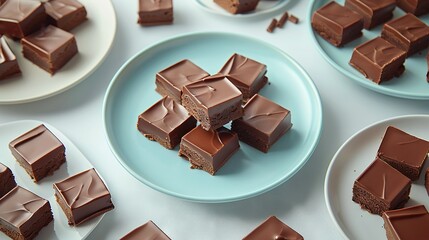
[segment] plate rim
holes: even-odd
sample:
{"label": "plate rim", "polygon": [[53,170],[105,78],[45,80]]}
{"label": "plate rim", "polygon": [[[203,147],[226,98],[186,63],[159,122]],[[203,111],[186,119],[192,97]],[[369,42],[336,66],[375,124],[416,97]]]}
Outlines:
{"label": "plate rim", "polygon": [[[105,136],[111,151],[117,160],[135,179],[157,191],[165,194],[192,202],[207,203],[217,203],[232,202],[247,199],[262,194],[271,190],[285,182],[297,173],[308,161],[314,152],[318,145],[323,131],[323,108],[319,92],[315,84],[310,76],[300,64],[281,49],[265,41],[246,35],[228,32],[212,31],[197,31],[194,32],[176,35],[150,45],[145,48],[128,59],[118,70],[110,82],[103,101],[103,105],[102,114]],[[111,141],[111,132],[109,129],[107,115],[109,111],[109,102],[112,98],[110,96],[114,90],[116,84],[118,84],[121,75],[125,73],[128,67],[131,67],[133,62],[152,49],[181,39],[192,38],[211,35],[221,35],[246,39],[256,42],[277,51],[290,62],[293,66],[305,80],[309,88],[309,93],[314,97],[309,100],[316,105],[313,110],[318,119],[311,127],[315,128],[314,138],[311,144],[311,148],[307,150],[300,164],[291,169],[291,173],[264,187],[248,193],[244,194],[230,196],[226,198],[198,197],[189,196],[178,192],[174,192],[149,181],[133,171],[120,156],[117,152]]]}
{"label": "plate rim", "polygon": [[113,47],[116,38],[117,26],[117,18],[115,9],[113,5],[112,0],[104,0],[109,3],[107,6],[103,6],[103,12],[107,9],[112,12],[113,25],[109,27],[113,29],[112,33],[108,39],[110,43],[104,54],[91,70],[86,73],[80,78],[72,83],[64,87],[48,93],[44,93],[33,96],[29,98],[18,98],[0,99],[0,105],[8,105],[21,104],[39,101],[45,99],[49,98],[62,93],[74,87],[85,80],[97,70],[104,62],[109,55]]}
{"label": "plate rim", "polygon": [[350,136],[338,149],[332,158],[330,162],[325,175],[324,188],[324,193],[325,203],[330,217],[337,229],[341,234],[344,239],[350,239],[345,232],[341,227],[335,216],[333,209],[331,205],[330,197],[329,197],[331,189],[330,183],[333,179],[332,178],[332,172],[335,164],[338,160],[338,155],[340,155],[344,148],[357,137],[361,134],[375,127],[394,121],[399,120],[419,118],[425,118],[429,119],[429,115],[425,114],[411,114],[407,115],[403,115],[386,118],[375,122],[368,125],[362,128]]}
{"label": "plate rim", "polygon": [[322,48],[319,43],[316,37],[316,34],[312,27],[311,23],[313,12],[314,7],[315,9],[315,4],[319,2],[318,0],[310,0],[309,6],[307,12],[307,27],[309,31],[314,44],[315,44],[318,51],[327,62],[338,71],[342,74],[351,79],[359,85],[376,92],[386,95],[405,99],[420,100],[429,100],[429,95],[416,94],[406,93],[378,85],[367,79],[353,74],[345,69],[339,65],[331,58],[328,55]]}
{"label": "plate rim", "polygon": [[260,12],[254,12],[246,14],[232,14],[226,11],[226,9],[223,13],[222,11],[217,11],[206,6],[207,5],[201,2],[203,0],[191,0],[201,9],[202,9],[207,12],[217,15],[224,16],[232,18],[236,18],[243,19],[255,17],[262,16],[266,15],[270,13],[276,12],[284,8],[288,5],[291,0],[282,0],[280,1],[284,1],[284,3],[280,3],[272,9],[264,10]]}

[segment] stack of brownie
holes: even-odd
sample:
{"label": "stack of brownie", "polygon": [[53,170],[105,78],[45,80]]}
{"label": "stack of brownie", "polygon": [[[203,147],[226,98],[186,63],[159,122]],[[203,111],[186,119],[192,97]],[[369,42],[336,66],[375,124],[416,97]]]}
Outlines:
{"label": "stack of brownie", "polygon": [[[385,221],[385,227],[387,235],[389,239],[399,239],[399,236],[403,236],[403,239],[421,239],[422,236],[429,236],[429,230],[427,227],[429,223],[429,214],[423,206],[416,206],[407,208],[403,208],[409,199],[412,182],[418,180],[423,167],[424,163],[428,157],[429,149],[429,142],[409,134],[390,125],[386,130],[375,159],[354,182],[352,200],[360,204],[362,208],[372,213],[382,216]],[[426,173],[426,187],[429,195],[429,168]],[[411,238],[405,238],[406,235]]]}
{"label": "stack of brownie", "polygon": [[[13,239],[32,239],[38,235],[39,231],[50,223],[53,219],[51,208],[49,201],[18,185],[11,170],[2,164],[0,164],[0,231],[4,233]],[[99,215],[111,210],[114,208],[109,191],[102,180],[94,169],[90,169],[69,177],[59,182],[53,184],[55,191],[55,196],[59,205],[63,210],[68,220],[69,225],[76,226]],[[42,124],[19,136],[10,142],[9,147],[12,154],[33,180],[38,183],[48,176],[53,174],[66,160],[64,144],[47,128]]]}
{"label": "stack of brownie", "polygon": [[[406,0],[346,0],[343,6],[334,1],[328,3],[321,7],[313,14],[312,21],[312,27],[318,34],[336,47],[340,47],[362,36],[362,28],[370,30],[384,23],[382,30],[381,36],[370,40],[354,48],[350,61],[350,65],[356,69],[367,78],[378,84],[400,76],[405,70],[404,63],[407,58],[426,49],[429,45],[429,27],[417,17],[429,13],[429,1],[423,0],[410,1]],[[391,20],[393,16],[393,11],[397,5],[407,13],[404,16]]]}
{"label": "stack of brownie", "polygon": [[[0,36],[4,35],[14,40],[20,40],[23,48],[23,56],[52,75],[66,64],[78,51],[76,40],[74,34],[67,32],[84,22],[87,18],[87,13],[85,8],[81,3],[76,0],[53,0],[45,1],[23,0],[6,0],[0,7]],[[2,52],[0,59],[0,80],[21,72],[15,56],[8,45],[3,36],[0,41],[0,52]]]}
{"label": "stack of brownie", "polygon": [[[179,155],[189,160],[192,168],[202,169],[213,175],[218,171],[239,148],[239,139],[244,142],[266,153],[272,145],[292,126],[290,111],[257,93],[269,82],[266,76],[267,69],[265,65],[239,54],[233,54],[221,68],[218,73],[211,75],[190,61],[185,59],[166,68],[156,74],[156,91],[164,97],[138,116],[137,129],[149,139],[156,141],[168,149],[172,149],[180,143]],[[224,126],[232,121],[231,131]]]}

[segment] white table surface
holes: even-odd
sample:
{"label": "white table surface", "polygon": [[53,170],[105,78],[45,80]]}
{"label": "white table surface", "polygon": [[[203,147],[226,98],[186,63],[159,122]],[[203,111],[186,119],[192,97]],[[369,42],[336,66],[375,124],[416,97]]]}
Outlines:
{"label": "white table surface", "polygon": [[[265,30],[272,18],[280,16],[282,12],[255,18],[240,19],[208,13],[202,10],[191,0],[175,0],[174,5],[174,25],[143,28],[137,24],[137,1],[112,0],[116,11],[118,24],[116,37],[111,53],[98,70],[87,79],[75,87],[63,93],[41,101],[17,105],[0,105],[0,123],[18,120],[31,119],[44,121],[56,127],[72,140],[103,176],[112,193],[115,209],[107,215],[87,239],[118,239],[134,228],[152,219],[173,239],[179,240],[206,239],[241,239],[270,215],[275,215],[303,235],[307,239],[341,239],[340,234],[328,214],[324,198],[323,187],[326,170],[334,154],[343,142],[353,134],[369,124],[391,117],[409,114],[429,114],[428,101],[407,100],[386,96],[369,90],[358,85],[337,71],[325,61],[316,49],[307,26],[309,19],[306,18],[309,1],[299,0],[291,0],[285,8],[291,13],[299,17],[301,21],[297,26],[288,22],[284,29],[277,29],[272,35]],[[313,155],[302,169],[288,181],[274,190],[253,198],[232,203],[214,204],[205,204],[189,202],[157,192],[133,178],[117,161],[108,147],[102,121],[102,104],[106,89],[117,69],[129,58],[149,45],[171,36],[195,31],[222,31],[238,33],[256,37],[278,46],[300,63],[312,78],[319,90],[323,105],[324,125],[320,142]]]}

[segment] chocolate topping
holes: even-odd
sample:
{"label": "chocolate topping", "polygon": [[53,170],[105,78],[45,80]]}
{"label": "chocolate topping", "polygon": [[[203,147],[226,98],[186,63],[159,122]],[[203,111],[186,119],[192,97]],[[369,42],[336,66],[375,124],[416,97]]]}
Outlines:
{"label": "chocolate topping", "polygon": [[362,45],[359,49],[359,52],[374,63],[378,65],[379,67],[383,67],[387,64],[391,63],[392,59],[398,58],[403,52],[383,39],[379,38],[375,38],[374,40]]}
{"label": "chocolate topping", "polygon": [[413,207],[404,208],[396,210],[387,211],[383,214],[383,218],[385,221],[385,227],[388,232],[392,234],[393,239],[426,239],[429,235],[429,214],[425,206],[422,205],[412,206]]}
{"label": "chocolate topping", "polygon": [[193,130],[191,134],[187,134],[185,138],[188,141],[197,144],[201,150],[213,156],[218,153],[220,149],[221,149],[232,139],[236,138],[236,135],[225,128],[220,128],[216,130],[211,130],[207,131],[201,128],[202,127],[198,127]]}
{"label": "chocolate topping", "polygon": [[408,40],[411,41],[415,41],[422,37],[423,36],[427,36],[429,33],[429,28],[424,22],[420,21],[417,17],[412,14],[407,14],[399,18],[393,20],[385,24],[385,28],[391,28],[395,33],[398,37],[404,37]]}
{"label": "chocolate topping", "polygon": [[245,237],[244,236],[243,240],[302,240],[304,239],[301,235],[274,216],[271,216],[255,229]]}
{"label": "chocolate topping", "polygon": [[9,0],[4,3],[4,4],[0,6],[0,20],[3,20],[19,22],[24,20],[27,17],[36,11],[38,7],[42,5],[43,4],[39,1],[27,0]]}
{"label": "chocolate topping", "polygon": [[140,240],[144,239],[147,240],[170,240],[170,239],[156,224],[151,221],[148,221],[148,222],[135,229],[120,239],[121,240]]}
{"label": "chocolate topping", "polygon": [[172,2],[169,0],[139,0],[140,11],[153,11],[161,9],[167,9],[172,7]]}
{"label": "chocolate topping", "polygon": [[68,41],[74,38],[72,34],[62,30],[53,26],[48,26],[42,30],[23,39],[26,43],[33,45],[34,47],[47,54],[52,54],[57,50],[64,45],[64,42]]}
{"label": "chocolate topping", "polygon": [[370,0],[346,0],[345,6],[356,12],[362,16],[364,20],[364,26],[366,29],[370,29],[378,25],[387,21],[393,17],[393,11],[396,6],[396,0],[376,0],[378,1]]}
{"label": "chocolate topping", "polygon": [[80,2],[73,0],[51,0],[44,3],[45,9],[47,14],[56,19],[58,19],[62,18],[84,6]]}
{"label": "chocolate topping", "polygon": [[330,29],[335,31],[339,35],[343,30],[343,29],[357,22],[361,21],[362,18],[357,14],[344,7],[340,5],[336,2],[333,1],[321,7],[323,8],[318,9],[316,13],[325,18],[326,24],[328,24]]}
{"label": "chocolate topping", "polygon": [[227,62],[219,72],[223,75],[228,77],[229,79],[233,79],[236,81],[235,84],[241,84],[247,87],[252,85],[254,81],[257,81],[266,75],[267,69],[266,65],[241,55],[237,54],[233,54]]}

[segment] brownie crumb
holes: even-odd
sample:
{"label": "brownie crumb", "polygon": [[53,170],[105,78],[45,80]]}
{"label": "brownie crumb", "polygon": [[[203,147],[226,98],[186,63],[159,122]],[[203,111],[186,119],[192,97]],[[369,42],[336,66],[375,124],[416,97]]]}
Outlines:
{"label": "brownie crumb", "polygon": [[267,32],[272,33],[276,27],[277,25],[277,21],[278,23],[277,19],[273,18],[271,22],[267,29]]}
{"label": "brownie crumb", "polygon": [[288,20],[289,16],[288,12],[286,11],[281,17],[278,22],[277,25],[278,28],[282,28],[286,22]]}
{"label": "brownie crumb", "polygon": [[288,18],[289,21],[295,24],[298,24],[299,23],[299,19],[295,16],[291,14]]}

